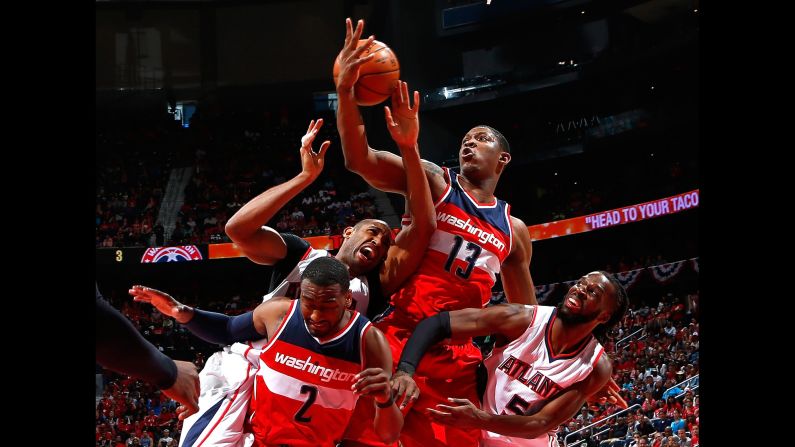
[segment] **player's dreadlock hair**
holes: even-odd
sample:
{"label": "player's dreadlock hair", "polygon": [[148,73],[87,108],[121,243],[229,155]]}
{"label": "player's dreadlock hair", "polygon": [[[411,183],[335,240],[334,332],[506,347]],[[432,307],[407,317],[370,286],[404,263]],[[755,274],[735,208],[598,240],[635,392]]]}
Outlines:
{"label": "player's dreadlock hair", "polygon": [[614,287],[616,291],[616,306],[610,319],[596,327],[593,332],[594,336],[603,344],[607,342],[608,335],[613,328],[622,320],[629,306],[629,300],[626,290],[613,275],[605,271],[597,271],[604,275]]}

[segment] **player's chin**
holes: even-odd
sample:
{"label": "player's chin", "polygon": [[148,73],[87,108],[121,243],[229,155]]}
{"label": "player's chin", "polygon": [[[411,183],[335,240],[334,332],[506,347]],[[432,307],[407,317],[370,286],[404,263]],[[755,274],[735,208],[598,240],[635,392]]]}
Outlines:
{"label": "player's chin", "polygon": [[380,261],[376,258],[371,259],[359,254],[355,258],[355,262],[357,266],[361,272],[368,272],[374,268],[378,263]]}

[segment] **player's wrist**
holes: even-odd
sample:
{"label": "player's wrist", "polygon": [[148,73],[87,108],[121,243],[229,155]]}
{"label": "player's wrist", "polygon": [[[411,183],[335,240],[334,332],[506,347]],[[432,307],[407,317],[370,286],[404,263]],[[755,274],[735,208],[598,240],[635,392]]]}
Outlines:
{"label": "player's wrist", "polygon": [[349,98],[353,99],[354,97],[354,86],[353,84],[349,86],[345,85],[340,85],[336,86],[337,93],[338,95],[338,99],[341,98]]}
{"label": "player's wrist", "polygon": [[405,361],[401,361],[398,365],[397,369],[394,375],[396,376],[400,374],[406,375],[412,378],[416,370],[413,365]]}
{"label": "player's wrist", "polygon": [[374,399],[377,407],[383,409],[383,408],[387,408],[393,405],[394,403],[394,399],[392,395],[391,396],[391,392],[387,400],[381,403],[378,399]]}
{"label": "player's wrist", "polygon": [[174,317],[177,322],[181,324],[185,324],[190,322],[193,318],[195,314],[194,310],[191,306],[180,304],[178,307],[177,315]]}

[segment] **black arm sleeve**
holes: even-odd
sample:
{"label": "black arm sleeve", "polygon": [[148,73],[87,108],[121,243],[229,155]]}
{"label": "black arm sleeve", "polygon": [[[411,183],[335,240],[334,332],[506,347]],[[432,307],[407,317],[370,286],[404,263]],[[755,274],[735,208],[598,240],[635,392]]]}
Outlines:
{"label": "black arm sleeve", "polygon": [[285,257],[274,264],[272,267],[273,268],[268,292],[273,291],[287,276],[297,265],[312,246],[307,241],[291,233],[279,233],[284,240],[287,248],[287,253]]}
{"label": "black arm sleeve", "polygon": [[450,324],[450,317],[448,311],[443,311],[431,317],[424,319],[416,328],[403,349],[397,369],[407,373],[413,375],[422,357],[430,346],[452,335]]}
{"label": "black arm sleeve", "polygon": [[153,345],[145,339],[141,335],[127,318],[107,302],[96,287],[96,361],[103,366],[112,370],[139,378],[155,385],[162,389],[170,388],[177,379],[177,367],[173,360],[162,353]]}
{"label": "black arm sleeve", "polygon": [[227,345],[237,342],[243,342],[251,340],[259,340],[266,337],[264,334],[259,334],[256,330],[253,319],[253,310],[237,316],[228,316],[223,314],[201,310],[194,308],[194,317],[187,323],[183,325],[198,337],[206,341],[223,345]]}

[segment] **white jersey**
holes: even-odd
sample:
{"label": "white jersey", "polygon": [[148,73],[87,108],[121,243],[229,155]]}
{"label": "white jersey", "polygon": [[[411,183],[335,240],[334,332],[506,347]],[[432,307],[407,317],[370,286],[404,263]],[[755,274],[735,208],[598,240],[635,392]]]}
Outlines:
{"label": "white jersey", "polygon": [[[252,445],[253,435],[244,431],[244,426],[253,392],[254,378],[260,366],[259,359],[267,340],[263,339],[246,343],[236,343],[214,354],[209,358],[200,374],[200,387],[199,412],[185,420],[179,447],[219,446],[224,447],[248,447]],[[310,262],[320,257],[330,256],[327,250],[319,250],[309,247],[295,266],[270,293],[263,296],[263,303],[275,297],[298,298],[302,273]],[[369,302],[370,289],[366,276],[350,278],[350,289],[352,293],[352,307],[365,316]]]}
{"label": "white jersey", "polygon": [[250,447],[253,443],[253,434],[244,433],[244,422],[254,384],[254,377],[258,369],[258,354],[264,343],[258,340],[257,345],[236,343],[230,347],[226,347],[209,357],[199,375],[201,390],[198,403],[200,410],[184,420],[179,446],[184,447],[214,446],[219,447]]}
{"label": "white jersey", "polygon": [[[309,248],[299,262],[273,290],[267,294],[263,296],[263,302],[267,301],[274,297],[278,297],[285,296],[293,299],[298,298],[300,288],[301,276],[307,265],[317,258],[330,256],[329,251]],[[356,310],[363,315],[367,315],[370,290],[367,278],[364,276],[359,276],[350,279],[350,289],[352,293],[352,308]]]}
{"label": "white jersey", "polygon": [[[600,343],[592,336],[584,340],[568,353],[553,353],[549,339],[557,308],[548,306],[536,306],[532,322],[521,336],[502,347],[494,349],[489,357],[483,360],[489,375],[483,402],[483,409],[491,414],[526,415],[533,415],[563,390],[585,379],[592,371],[604,350]],[[548,447],[558,445],[554,430],[537,438],[529,439],[507,436],[483,430],[480,446],[503,446]]]}

